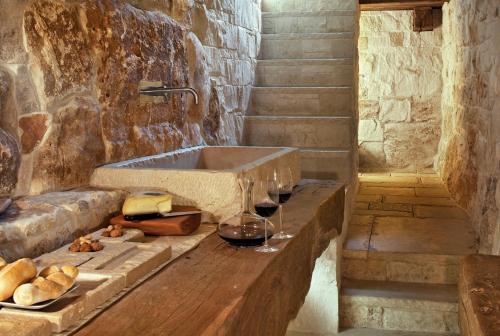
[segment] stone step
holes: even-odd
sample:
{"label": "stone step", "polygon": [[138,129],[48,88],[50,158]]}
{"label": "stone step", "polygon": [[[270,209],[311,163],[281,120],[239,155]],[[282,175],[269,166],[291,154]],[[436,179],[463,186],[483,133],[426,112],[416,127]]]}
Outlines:
{"label": "stone step", "polygon": [[344,58],[353,57],[355,53],[355,47],[354,34],[350,32],[345,33],[298,33],[266,34],[262,34],[260,59],[321,59]]}
{"label": "stone step", "polygon": [[[458,255],[402,253],[394,252],[361,251],[346,249],[353,246],[344,246],[343,254],[342,277],[354,280],[370,280],[415,283],[440,284],[456,285],[458,280],[459,263],[462,256]],[[353,231],[365,229],[362,225],[351,225],[349,234],[355,234]],[[361,217],[354,215],[352,218]]]}
{"label": "stone step", "polygon": [[352,147],[352,127],[353,122],[352,118],[346,117],[284,117],[262,116],[245,116],[245,123],[244,140],[246,145],[255,146],[299,147],[300,148],[332,148],[348,150]]}
{"label": "stone step", "polygon": [[323,33],[346,32],[355,32],[356,14],[354,10],[328,10],[326,11],[299,11],[277,12],[266,12],[262,13],[262,34],[291,33]]}
{"label": "stone step", "polygon": [[302,178],[311,179],[322,179],[337,180],[348,183],[352,180],[352,158],[351,151],[345,150],[332,150],[310,149],[301,150],[301,164]]}
{"label": "stone step", "polygon": [[309,60],[260,60],[257,62],[256,77],[256,86],[265,87],[321,87],[344,86],[353,86],[354,72],[353,59],[347,58],[324,60],[319,59]]}
{"label": "stone step", "polygon": [[329,88],[319,87],[254,87],[252,90],[252,95],[250,113],[254,115],[275,116],[352,116],[352,109],[353,91],[351,87],[333,87]]}
{"label": "stone step", "polygon": [[441,285],[417,284],[377,281],[355,281],[343,279],[340,300],[340,323],[342,327],[371,328],[376,329],[410,331],[417,332],[459,333],[458,320],[458,300],[457,287],[453,285]]}
{"label": "stone step", "polygon": [[[447,333],[449,332],[441,333],[417,332],[413,332],[394,330],[382,330],[363,328],[348,328],[340,331],[338,334],[340,336],[460,336],[456,333]],[[289,335],[287,332],[287,336],[311,336],[298,333]]]}
{"label": "stone step", "polygon": [[355,10],[357,1],[335,0],[262,0],[262,11],[267,12],[299,11],[320,11],[343,10]]}

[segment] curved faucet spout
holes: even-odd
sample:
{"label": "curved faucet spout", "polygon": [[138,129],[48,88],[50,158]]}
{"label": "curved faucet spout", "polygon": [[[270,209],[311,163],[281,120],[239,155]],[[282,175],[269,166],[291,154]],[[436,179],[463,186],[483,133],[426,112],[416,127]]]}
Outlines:
{"label": "curved faucet spout", "polygon": [[195,104],[197,105],[199,101],[198,92],[194,89],[189,87],[175,88],[168,87],[164,85],[158,86],[143,86],[141,81],[139,92],[141,95],[154,96],[165,96],[169,93],[187,92],[193,94]]}

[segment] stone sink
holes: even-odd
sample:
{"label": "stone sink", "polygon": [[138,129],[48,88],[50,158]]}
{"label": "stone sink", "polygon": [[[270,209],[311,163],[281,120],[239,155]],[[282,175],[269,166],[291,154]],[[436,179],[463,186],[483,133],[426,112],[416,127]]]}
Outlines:
{"label": "stone sink", "polygon": [[254,147],[199,146],[151,156],[101,166],[94,170],[91,180],[91,185],[96,187],[122,189],[133,191],[146,190],[165,190],[174,196],[174,204],[181,205],[193,205],[203,210],[203,222],[216,222],[236,214],[242,207],[242,191],[237,180],[243,175],[250,175],[256,180],[264,178],[280,167],[290,167],[296,185],[300,179],[300,161],[299,150],[294,148]]}

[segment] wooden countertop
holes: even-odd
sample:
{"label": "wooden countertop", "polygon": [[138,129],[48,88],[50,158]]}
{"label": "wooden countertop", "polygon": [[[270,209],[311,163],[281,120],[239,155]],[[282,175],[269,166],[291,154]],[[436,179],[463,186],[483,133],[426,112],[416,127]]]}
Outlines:
{"label": "wooden countertop", "polygon": [[280,252],[268,254],[258,253],[251,248],[233,248],[214,234],[202,241],[199,247],[170,264],[164,269],[135,289],[75,333],[79,336],[112,335],[173,335],[177,336],[214,335],[284,335],[288,324],[297,314],[308,291],[315,261],[342,228],[344,205],[344,186],[331,182],[304,180],[296,189],[292,198],[284,207],[284,218],[287,231],[295,233],[295,237],[288,241],[270,241],[281,248]]}

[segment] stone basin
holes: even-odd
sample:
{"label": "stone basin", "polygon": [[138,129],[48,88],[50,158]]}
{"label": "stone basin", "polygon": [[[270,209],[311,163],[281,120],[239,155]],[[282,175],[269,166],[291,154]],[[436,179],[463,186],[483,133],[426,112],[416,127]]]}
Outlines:
{"label": "stone basin", "polygon": [[91,180],[91,185],[97,187],[124,189],[132,191],[147,190],[159,190],[166,191],[174,196],[174,204],[195,206],[203,210],[202,221],[207,222],[215,222],[229,217],[241,210],[242,206],[242,191],[237,180],[243,175],[250,175],[256,180],[263,179],[275,169],[290,166],[295,184],[300,181],[300,163],[299,150],[294,148],[260,147],[199,146],[151,156],[101,166],[94,170]]}

